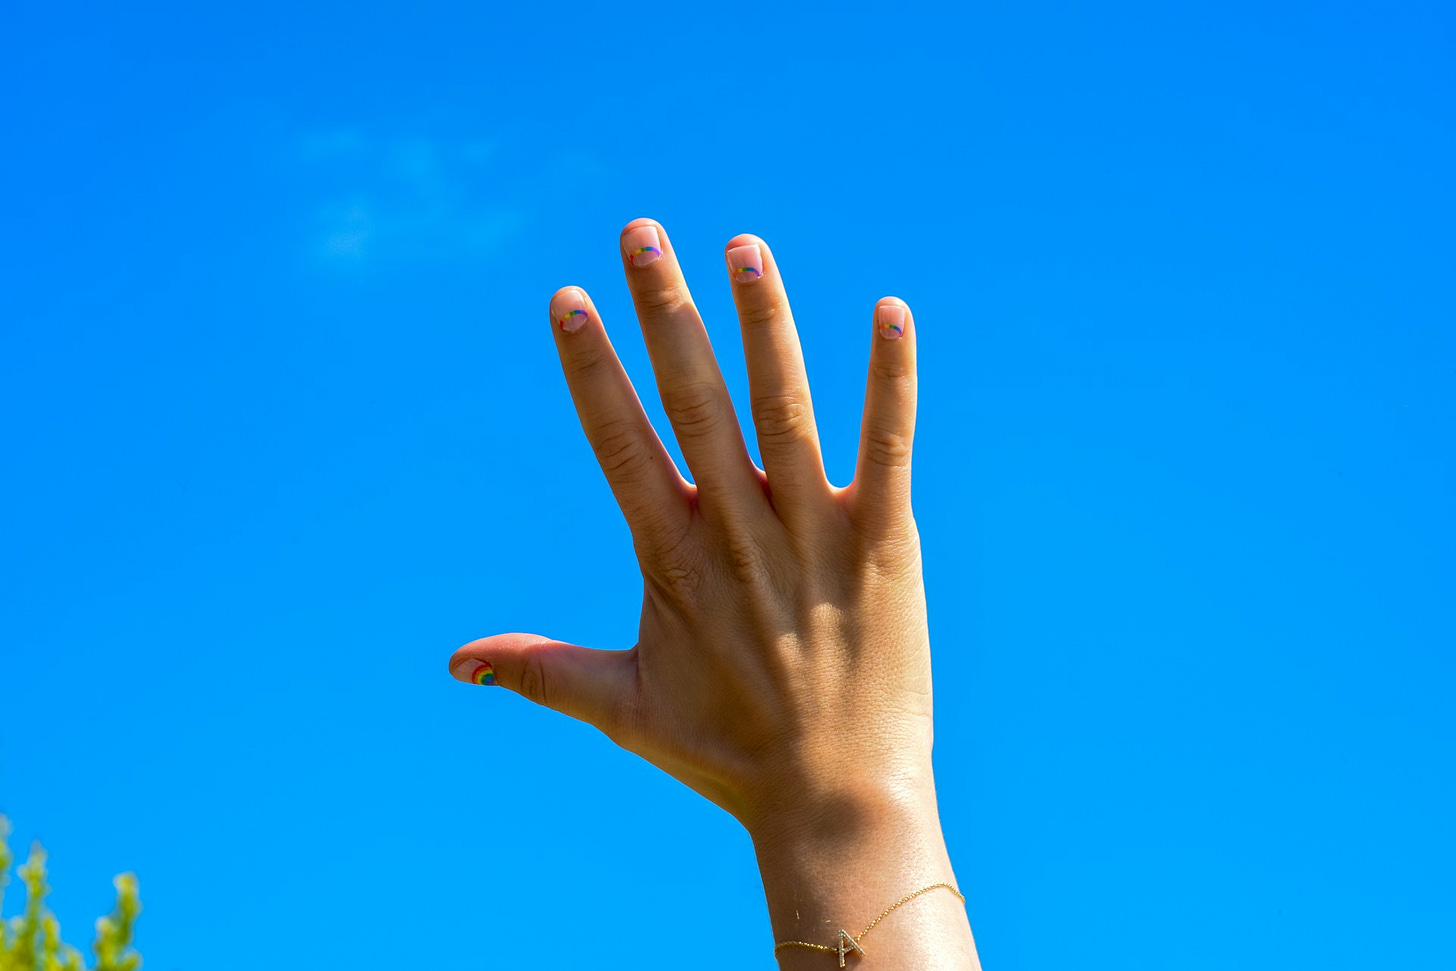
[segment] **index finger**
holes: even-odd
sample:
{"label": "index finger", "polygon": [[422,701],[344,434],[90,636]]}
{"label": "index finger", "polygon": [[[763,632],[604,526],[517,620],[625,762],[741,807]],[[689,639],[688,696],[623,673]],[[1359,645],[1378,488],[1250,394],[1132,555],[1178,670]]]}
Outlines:
{"label": "index finger", "polygon": [[550,305],[553,330],[564,373],[581,425],[636,540],[659,545],[665,537],[681,535],[690,517],[689,489],[653,428],[586,292],[579,287],[563,287],[553,295]]}

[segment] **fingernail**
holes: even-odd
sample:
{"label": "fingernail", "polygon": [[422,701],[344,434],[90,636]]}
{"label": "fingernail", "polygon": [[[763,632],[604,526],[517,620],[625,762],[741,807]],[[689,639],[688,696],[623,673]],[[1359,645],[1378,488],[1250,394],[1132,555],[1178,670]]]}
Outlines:
{"label": "fingernail", "polygon": [[564,291],[556,296],[552,302],[551,313],[553,318],[563,331],[574,332],[587,322],[589,317],[582,291],[572,288]]}
{"label": "fingernail", "polygon": [[496,685],[495,670],[490,663],[471,659],[461,662],[455,669],[455,673],[465,680],[478,685]]}
{"label": "fingernail", "polygon": [[737,282],[752,283],[761,277],[763,264],[761,250],[758,244],[753,243],[733,247],[726,252],[727,263],[732,279]]}
{"label": "fingernail", "polygon": [[656,226],[646,225],[634,228],[623,236],[623,245],[632,265],[639,267],[649,265],[661,256],[661,242]]}
{"label": "fingernail", "polygon": [[888,340],[898,339],[903,335],[906,316],[906,308],[898,304],[882,304],[877,308],[876,319],[880,336]]}

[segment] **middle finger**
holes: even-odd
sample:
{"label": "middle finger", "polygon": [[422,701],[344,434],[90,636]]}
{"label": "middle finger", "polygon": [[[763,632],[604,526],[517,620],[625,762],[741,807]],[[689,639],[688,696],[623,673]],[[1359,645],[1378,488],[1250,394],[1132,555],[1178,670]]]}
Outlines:
{"label": "middle finger", "polygon": [[620,247],[627,279],[666,412],[698,490],[699,501],[709,515],[737,510],[745,511],[766,502],[759,477],[748,451],[729,395],[700,315],[693,303],[666,232],[656,220],[635,219],[623,229]]}

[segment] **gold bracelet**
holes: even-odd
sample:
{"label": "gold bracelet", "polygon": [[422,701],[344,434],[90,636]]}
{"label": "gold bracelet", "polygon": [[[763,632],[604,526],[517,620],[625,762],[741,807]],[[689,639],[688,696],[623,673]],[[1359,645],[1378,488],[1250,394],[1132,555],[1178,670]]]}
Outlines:
{"label": "gold bracelet", "polygon": [[789,941],[777,943],[774,948],[775,959],[780,948],[796,946],[832,953],[837,951],[840,969],[846,967],[846,955],[851,952],[856,952],[863,958],[866,953],[860,945],[863,938],[881,921],[901,905],[934,889],[941,888],[949,889],[965,904],[965,897],[952,885],[945,883],[937,883],[912,893],[898,900],[872,921],[858,936],[852,937],[842,927],[839,932],[839,939],[837,947],[798,941]]}

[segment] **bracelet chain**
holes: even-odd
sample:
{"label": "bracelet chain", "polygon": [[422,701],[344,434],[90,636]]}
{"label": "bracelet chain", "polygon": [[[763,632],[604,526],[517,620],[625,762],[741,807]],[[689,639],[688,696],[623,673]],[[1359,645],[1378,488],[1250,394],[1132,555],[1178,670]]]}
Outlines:
{"label": "bracelet chain", "polygon": [[863,956],[865,952],[858,946],[863,938],[879,923],[898,907],[919,896],[937,888],[944,888],[950,890],[965,904],[965,897],[953,886],[947,883],[937,883],[909,894],[892,904],[869,924],[858,936],[852,937],[841,928],[839,943],[837,947],[798,941],[787,941],[777,943],[774,948],[775,957],[783,947],[797,946],[824,952],[839,953],[839,968],[845,968],[845,956],[847,950],[857,951]]}

